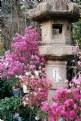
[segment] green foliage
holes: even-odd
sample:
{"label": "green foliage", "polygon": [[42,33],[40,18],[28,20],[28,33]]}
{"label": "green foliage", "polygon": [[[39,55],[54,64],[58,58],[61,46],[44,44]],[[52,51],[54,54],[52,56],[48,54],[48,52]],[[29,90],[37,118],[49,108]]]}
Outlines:
{"label": "green foliage", "polygon": [[33,106],[31,105],[32,106],[27,106],[25,107],[21,106],[19,110],[19,113],[23,120],[24,121],[36,121],[35,118],[35,117],[39,117],[40,121],[42,120],[40,119],[44,119],[46,117],[46,113],[41,110],[36,106],[31,107]]}
{"label": "green foliage", "polygon": [[[39,108],[40,107],[34,106],[32,108],[32,105],[28,105],[25,107],[24,108],[22,98],[18,97],[12,97],[12,91],[13,93],[12,87],[18,84],[18,79],[14,77],[12,77],[8,80],[4,79],[1,80],[0,78],[0,86],[1,84],[0,89],[0,100],[1,98],[0,103],[0,119],[3,119],[5,121],[13,121],[13,120],[13,115],[18,112],[20,116],[21,118],[22,116],[22,121],[36,121],[35,118],[37,115],[41,115],[39,116],[40,118],[45,117],[44,111],[43,113]],[[16,121],[16,119],[14,119],[14,121]]]}
{"label": "green foliage", "polygon": [[79,21],[73,24],[73,44],[75,45],[79,45],[79,46],[81,50],[81,18]]}
{"label": "green foliage", "polygon": [[18,83],[18,82],[17,78],[13,77],[12,78],[8,80],[4,79],[0,79],[0,99],[2,99],[6,97],[11,97],[12,95],[12,87]]}
{"label": "green foliage", "polygon": [[18,97],[12,97],[12,91],[13,93],[12,87],[17,84],[18,80],[14,77],[12,77],[12,78],[8,80],[6,79],[0,79],[0,119],[4,119],[4,121],[12,121],[13,113],[19,109],[19,108],[22,104],[22,99]]}
{"label": "green foliage", "polygon": [[[23,107],[22,103],[22,99],[18,97],[13,97],[7,98],[7,97],[4,99],[0,100],[0,118],[4,120],[5,121],[13,121],[13,116],[14,114],[18,112],[20,116],[21,118],[22,116],[22,121],[36,121],[35,118],[37,116],[39,116],[40,119],[45,117],[47,115],[36,106],[32,107],[33,106],[29,106]],[[16,119],[14,120],[15,121],[16,121]]]}
{"label": "green foliage", "polygon": [[7,98],[7,97],[4,99],[0,100],[0,118],[4,119],[4,121],[12,121],[12,116],[15,111],[17,111],[22,104],[22,99],[18,97],[13,97]]}
{"label": "green foliage", "polygon": [[4,49],[2,40],[0,40],[0,56],[4,54]]}
{"label": "green foliage", "polygon": [[23,107],[24,106],[20,107],[19,112],[20,116],[22,117],[23,121],[35,121],[36,109],[36,107],[33,111],[30,107],[27,107],[29,106]]}
{"label": "green foliage", "polygon": [[9,81],[1,80],[0,78],[0,99],[7,97],[13,96],[12,95],[12,87]]}

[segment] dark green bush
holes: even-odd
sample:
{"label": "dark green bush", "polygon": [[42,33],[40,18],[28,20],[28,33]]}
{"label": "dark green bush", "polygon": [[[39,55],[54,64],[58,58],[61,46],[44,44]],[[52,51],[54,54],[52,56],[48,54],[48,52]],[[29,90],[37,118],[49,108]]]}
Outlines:
{"label": "dark green bush", "polygon": [[19,108],[22,104],[22,99],[18,97],[13,97],[7,98],[7,97],[4,99],[0,100],[0,118],[4,119],[4,121],[12,121],[12,116],[15,112],[19,110]]}
{"label": "dark green bush", "polygon": [[12,86],[9,81],[0,79],[0,99],[2,99],[6,97],[11,97],[12,95]]}

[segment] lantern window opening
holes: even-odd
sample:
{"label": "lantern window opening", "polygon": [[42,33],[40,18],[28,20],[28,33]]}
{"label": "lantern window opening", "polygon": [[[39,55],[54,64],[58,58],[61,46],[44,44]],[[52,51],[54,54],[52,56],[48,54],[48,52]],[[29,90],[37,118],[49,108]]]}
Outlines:
{"label": "lantern window opening", "polygon": [[62,30],[63,26],[62,24],[53,24],[52,27],[53,31],[53,35],[58,34],[62,34]]}

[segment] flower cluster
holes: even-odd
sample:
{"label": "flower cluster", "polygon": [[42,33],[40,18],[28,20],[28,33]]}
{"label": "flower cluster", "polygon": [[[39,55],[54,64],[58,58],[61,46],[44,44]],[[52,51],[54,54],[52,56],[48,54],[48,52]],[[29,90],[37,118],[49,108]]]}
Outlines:
{"label": "flower cluster", "polygon": [[69,89],[61,88],[60,88],[56,91],[56,95],[52,98],[52,101],[55,103],[51,104],[51,105],[46,102],[43,102],[42,105],[42,110],[48,113],[49,119],[50,117],[49,121],[56,121],[60,119],[61,118],[66,121],[70,121],[68,120],[75,121],[80,121],[81,119],[81,76],[80,74],[78,78],[74,78],[70,84],[69,83],[70,87]]}
{"label": "flower cluster", "polygon": [[13,40],[12,47],[12,51],[9,51],[5,52],[4,58],[0,60],[0,64],[1,78],[9,78],[14,76],[15,77],[19,79],[19,83],[20,82],[24,92],[24,96],[23,98],[24,104],[35,104],[40,105],[43,100],[44,102],[47,98],[48,89],[52,86],[51,82],[47,79],[45,71],[45,66],[46,62],[44,58],[39,54],[38,46],[40,38],[40,37],[36,29],[32,28],[26,28],[24,37],[19,34],[16,34],[16,36]]}
{"label": "flower cluster", "polygon": [[38,106],[42,104],[40,103],[46,100],[47,100],[48,90],[49,89],[52,87],[52,82],[48,80],[46,76],[44,63],[43,61],[42,63],[43,59],[42,57],[42,61],[39,63],[40,60],[39,59],[36,55],[31,57],[32,58],[31,61],[30,60],[28,67],[29,65],[27,72],[26,71],[25,75],[21,75],[19,76],[21,84],[23,88],[23,91],[25,94],[24,98],[23,96],[24,106],[27,104],[36,104]]}
{"label": "flower cluster", "polygon": [[[5,73],[5,70],[8,76],[16,75],[20,75],[22,72],[22,74],[26,72],[28,67],[30,66],[32,67],[35,63],[35,65],[39,63],[40,60],[40,63],[42,59],[43,60],[39,54],[38,47],[37,48],[38,42],[38,41],[40,37],[36,30],[35,29],[27,28],[26,28],[25,32],[26,32],[24,36],[22,36],[19,34],[18,33],[14,39],[13,39],[14,41],[11,46],[12,46],[13,51],[11,52],[9,51],[5,52],[4,58],[2,63],[0,60],[0,71],[3,72],[3,69]],[[32,62],[34,55],[35,57],[34,61],[35,61],[36,58],[36,62],[35,62]],[[31,65],[27,64],[30,62]]]}
{"label": "flower cluster", "polygon": [[48,90],[51,86],[52,85],[48,82],[46,81],[48,80],[42,79],[31,79],[33,80],[25,84],[27,87],[26,89],[25,87],[25,92],[26,94],[23,98],[24,102],[24,106],[27,104],[37,104],[35,105],[39,106],[42,104],[40,103],[46,100],[47,100]]}

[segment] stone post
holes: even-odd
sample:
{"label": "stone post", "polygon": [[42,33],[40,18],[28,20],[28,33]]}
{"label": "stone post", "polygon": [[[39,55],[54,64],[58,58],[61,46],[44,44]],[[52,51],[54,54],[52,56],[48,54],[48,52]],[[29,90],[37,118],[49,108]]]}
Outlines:
{"label": "stone post", "polygon": [[74,3],[69,0],[45,0],[39,4],[36,8],[30,10],[29,13],[30,18],[34,21],[41,23],[42,27],[42,41],[40,47],[39,45],[39,50],[41,55],[46,58],[47,62],[46,69],[47,77],[51,80],[53,80],[53,88],[49,91],[48,100],[52,99],[51,98],[54,94],[57,87],[65,87],[64,80],[65,82],[66,76],[66,63],[67,59],[71,57],[73,53],[72,51],[71,38],[71,23],[74,22],[78,21],[80,16],[79,12],[79,8],[77,4]]}

